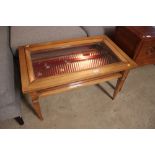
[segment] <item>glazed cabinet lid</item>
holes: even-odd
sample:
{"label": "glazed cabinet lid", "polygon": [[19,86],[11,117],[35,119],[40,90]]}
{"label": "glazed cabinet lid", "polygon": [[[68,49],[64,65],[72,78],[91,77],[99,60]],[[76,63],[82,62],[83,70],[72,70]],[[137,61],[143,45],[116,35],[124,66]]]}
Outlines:
{"label": "glazed cabinet lid", "polygon": [[102,76],[134,68],[136,65],[125,53],[106,36],[97,36],[93,37],[90,37],[78,39],[46,43],[41,44],[29,45],[23,46],[19,48],[19,54],[21,74],[22,82],[22,86],[23,92],[44,89],[52,87],[58,86],[76,81],[82,80],[95,77]]}

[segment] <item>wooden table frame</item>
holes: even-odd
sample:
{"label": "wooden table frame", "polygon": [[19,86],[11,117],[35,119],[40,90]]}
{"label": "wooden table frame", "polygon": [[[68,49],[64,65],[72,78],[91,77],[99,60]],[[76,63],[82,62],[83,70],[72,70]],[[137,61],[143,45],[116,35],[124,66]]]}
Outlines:
{"label": "wooden table frame", "polygon": [[[135,68],[136,66],[135,62],[128,57],[121,49],[106,36],[105,35],[103,36],[99,36],[91,37],[76,39],[61,41],[52,42],[39,44],[28,45],[19,47],[19,53],[20,69],[21,75],[22,89],[23,93],[27,93],[31,96],[32,100],[32,104],[35,112],[38,117],[42,120],[43,120],[43,118],[39,102],[39,97],[58,93],[77,88],[78,87],[96,84],[113,79],[118,79],[116,87],[114,91],[113,99],[114,98],[115,98],[118,93],[121,89],[128,74],[130,69]],[[67,76],[65,74],[57,76],[57,75],[52,77],[48,77],[40,79],[36,79],[34,75],[31,58],[30,53],[34,53],[39,50],[42,50],[44,53],[44,50],[53,49],[60,49],[68,47],[72,47],[76,46],[92,44],[92,43],[96,43],[98,42],[102,42],[106,44],[121,61],[117,63],[110,64],[103,67],[77,72],[72,73]]]}

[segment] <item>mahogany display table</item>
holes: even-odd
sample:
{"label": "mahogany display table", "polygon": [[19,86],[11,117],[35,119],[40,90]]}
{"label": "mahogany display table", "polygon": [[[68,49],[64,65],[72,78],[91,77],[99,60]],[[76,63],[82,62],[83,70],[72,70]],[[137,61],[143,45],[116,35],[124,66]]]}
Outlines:
{"label": "mahogany display table", "polygon": [[106,36],[96,36],[94,37],[90,37],[78,39],[61,41],[30,45],[19,47],[19,56],[21,77],[22,85],[22,89],[23,93],[27,93],[31,96],[32,100],[32,104],[35,112],[37,116],[41,119],[43,119],[39,103],[39,97],[57,93],[73,89],[81,86],[85,86],[89,85],[96,84],[116,78],[118,78],[117,84],[114,92],[113,99],[121,89],[130,69],[136,67],[135,62],[130,59],[125,53]]}

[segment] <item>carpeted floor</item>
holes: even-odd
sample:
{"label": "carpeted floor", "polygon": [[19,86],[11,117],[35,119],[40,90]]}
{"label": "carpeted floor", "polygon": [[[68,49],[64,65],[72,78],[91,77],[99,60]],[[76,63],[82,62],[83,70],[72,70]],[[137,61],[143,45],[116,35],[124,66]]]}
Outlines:
{"label": "carpeted floor", "polygon": [[40,100],[42,111],[44,117],[44,121],[40,121],[34,114],[28,105],[28,103],[26,100],[22,105],[23,118],[25,122],[24,126],[19,126],[13,119],[8,121],[0,122],[0,128],[155,128],[155,65],[149,65],[131,71],[122,90],[118,95],[114,101],[105,93],[108,92],[111,96],[114,90],[110,84],[115,85],[116,80],[101,84],[87,87],[85,87],[59,94],[42,98]]}

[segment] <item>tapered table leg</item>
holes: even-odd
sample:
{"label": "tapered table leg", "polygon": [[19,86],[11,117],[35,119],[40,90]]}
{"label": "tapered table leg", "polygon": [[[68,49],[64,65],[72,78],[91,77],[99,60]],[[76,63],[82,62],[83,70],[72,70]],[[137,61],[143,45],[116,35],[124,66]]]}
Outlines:
{"label": "tapered table leg", "polygon": [[40,120],[43,120],[43,116],[42,115],[40,106],[39,101],[39,95],[38,97],[37,93],[31,93],[30,96],[31,94],[32,101],[32,105],[34,110],[36,114]]}
{"label": "tapered table leg", "polygon": [[115,98],[119,91],[121,91],[121,90],[128,75],[129,71],[126,71],[122,72],[122,77],[117,80],[116,88],[115,88],[113,96],[113,100]]}

